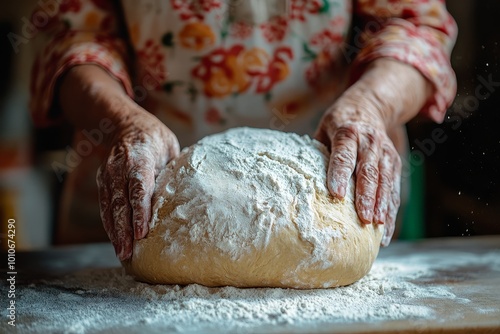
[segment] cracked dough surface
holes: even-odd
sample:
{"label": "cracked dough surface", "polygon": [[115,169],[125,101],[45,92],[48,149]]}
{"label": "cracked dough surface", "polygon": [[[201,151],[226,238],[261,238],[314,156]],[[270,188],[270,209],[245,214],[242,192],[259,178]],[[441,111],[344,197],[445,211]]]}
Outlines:
{"label": "cracked dough surface", "polygon": [[236,128],[222,133],[206,137],[191,147],[184,149],[179,157],[169,163],[158,176],[153,201],[153,214],[148,235],[143,240],[135,241],[132,260],[123,263],[127,271],[141,281],[164,284],[189,284],[194,283],[210,286],[309,288],[326,288],[351,284],[367,274],[376,258],[383,233],[383,226],[374,224],[364,225],[359,220],[354,207],[354,185],[352,180],[343,201],[337,200],[329,195],[326,185],[326,173],[329,153],[324,145],[305,136],[264,129]]}

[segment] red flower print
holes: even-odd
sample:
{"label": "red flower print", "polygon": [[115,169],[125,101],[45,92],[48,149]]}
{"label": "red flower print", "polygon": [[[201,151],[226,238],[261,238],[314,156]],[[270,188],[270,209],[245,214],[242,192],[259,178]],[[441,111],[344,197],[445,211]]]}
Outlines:
{"label": "red flower print", "polygon": [[285,79],[289,74],[289,67],[287,61],[293,59],[293,54],[292,50],[288,47],[281,47],[275,50],[273,57],[269,64],[266,72],[258,75],[257,80],[257,86],[256,93],[265,93],[271,90],[274,85],[279,82]]}
{"label": "red flower print", "polygon": [[250,25],[243,22],[234,22],[231,26],[231,31],[230,33],[232,37],[242,40],[247,38],[251,35],[253,31],[253,27]]}
{"label": "red flower print", "polygon": [[213,9],[221,8],[221,2],[218,0],[199,0],[199,4],[203,10],[208,12],[209,11]]}
{"label": "red flower print", "polygon": [[410,8],[403,8],[401,15],[402,18],[405,19],[419,17],[419,13],[414,10]]}
{"label": "red flower print", "polygon": [[267,41],[271,43],[278,41],[282,41],[285,36],[286,32],[287,32],[288,22],[286,18],[281,16],[276,16],[268,22],[266,22],[260,25],[264,36]]}
{"label": "red flower print", "polygon": [[200,0],[196,1],[188,0],[171,0],[171,5],[173,9],[179,12],[179,17],[183,20],[188,20],[192,18],[195,18],[199,20],[204,20],[204,14],[214,9],[221,8],[222,5],[220,0]]}
{"label": "red flower print", "polygon": [[328,28],[316,34],[311,38],[310,43],[312,46],[325,47],[337,44],[341,42],[342,42],[343,38],[341,34],[335,33],[330,30]]}
{"label": "red flower print", "polygon": [[113,6],[112,3],[114,2],[107,0],[91,0],[94,5],[100,9],[107,11],[109,11],[113,10]]}
{"label": "red flower print", "polygon": [[319,87],[324,79],[331,75],[331,73],[334,69],[335,63],[335,54],[331,53],[332,48],[326,48],[319,52],[316,57],[307,69],[305,73],[306,79],[309,85],[313,87]]}
{"label": "red flower print", "polygon": [[165,81],[167,75],[164,63],[164,54],[161,52],[160,45],[155,43],[152,39],[148,39],[143,48],[137,51],[137,55],[138,61],[140,65],[140,69],[143,73],[143,79],[148,81],[148,85],[153,85],[153,89],[161,89],[161,83]]}
{"label": "red flower print", "polygon": [[290,18],[296,20],[305,21],[305,14],[308,13],[313,13],[311,14],[318,13],[320,10],[322,5],[321,0],[291,0],[290,9]]}
{"label": "red flower print", "polygon": [[79,12],[81,9],[81,4],[80,0],[63,0],[60,4],[59,10],[61,13],[72,12]]}

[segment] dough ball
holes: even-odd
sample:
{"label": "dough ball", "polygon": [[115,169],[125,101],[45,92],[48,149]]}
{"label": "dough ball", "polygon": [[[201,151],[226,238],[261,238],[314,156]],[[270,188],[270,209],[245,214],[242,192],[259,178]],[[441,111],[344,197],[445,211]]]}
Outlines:
{"label": "dough ball", "polygon": [[263,129],[238,128],[204,138],[196,144],[182,151],[180,156],[168,164],[158,177],[155,190],[152,219],[147,237],[135,242],[132,259],[123,263],[128,273],[145,282],[167,284],[189,284],[194,283],[210,286],[308,288],[327,288],[351,284],[367,274],[378,253],[384,227],[376,224],[364,225],[358,218],[354,205],[354,183],[350,183],[345,200],[333,199],[327,190],[326,177],[329,153],[324,145],[306,136]]}

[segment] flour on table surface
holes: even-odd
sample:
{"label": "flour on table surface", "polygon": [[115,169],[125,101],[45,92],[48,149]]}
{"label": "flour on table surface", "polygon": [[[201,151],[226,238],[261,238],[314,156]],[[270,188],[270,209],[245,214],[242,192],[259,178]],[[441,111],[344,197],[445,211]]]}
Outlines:
{"label": "flour on table surface", "polygon": [[[494,270],[500,270],[500,251],[480,255],[452,252],[436,252],[431,255],[419,254],[396,258],[379,258],[374,264],[370,273],[358,282],[349,286],[331,289],[305,290],[281,289],[277,288],[241,289],[231,287],[209,288],[198,285],[178,286],[152,285],[136,282],[119,268],[85,270],[67,276],[18,287],[18,323],[16,329],[20,332],[41,333],[54,332],[77,333],[93,333],[115,329],[139,329],[145,327],[151,332],[208,333],[236,332],[241,333],[278,330],[312,330],[318,325],[408,319],[418,321],[438,318],[437,310],[430,308],[428,301],[436,298],[467,306],[470,300],[458,297],[450,289],[438,284],[433,284],[432,279],[446,261],[446,269],[465,268],[484,265]],[[1,313],[6,317],[5,308]]]}

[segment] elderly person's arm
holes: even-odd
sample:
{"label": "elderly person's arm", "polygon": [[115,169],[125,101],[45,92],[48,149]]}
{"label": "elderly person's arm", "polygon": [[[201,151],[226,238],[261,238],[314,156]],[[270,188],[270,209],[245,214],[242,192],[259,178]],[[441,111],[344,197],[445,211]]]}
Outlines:
{"label": "elderly person's arm", "polygon": [[351,177],[355,175],[356,187],[356,207],[361,220],[365,223],[384,223],[386,232],[382,244],[388,245],[394,231],[396,217],[400,201],[401,163],[399,155],[389,137],[390,132],[420,113],[438,122],[442,121],[447,108],[453,100],[456,89],[455,77],[448,59],[456,36],[456,24],[446,10],[444,1],[397,1],[365,0],[355,2],[354,12],[366,26],[361,36],[355,36],[355,40],[363,43],[352,67],[352,84],[326,113],[317,132],[317,138],[330,146],[332,152],[328,174],[328,185],[331,193],[340,198],[344,197],[347,183]]}
{"label": "elderly person's arm", "polygon": [[[32,17],[50,15],[50,19],[42,29],[39,38],[46,38],[48,42],[37,56],[32,72],[30,110],[37,126],[50,126],[59,123],[64,119],[73,125],[77,131],[99,129],[102,121],[111,121],[114,129],[111,133],[103,133],[104,150],[108,152],[98,175],[102,223],[121,261],[131,256],[134,238],[139,239],[146,235],[151,214],[151,199],[156,174],[178,151],[178,142],[173,133],[154,116],[142,108],[135,102],[130,76],[129,56],[125,29],[122,24],[118,1],[107,0],[97,1],[83,0],[79,1],[56,1],[36,9]],[[36,11],[44,11],[39,16]]]}

